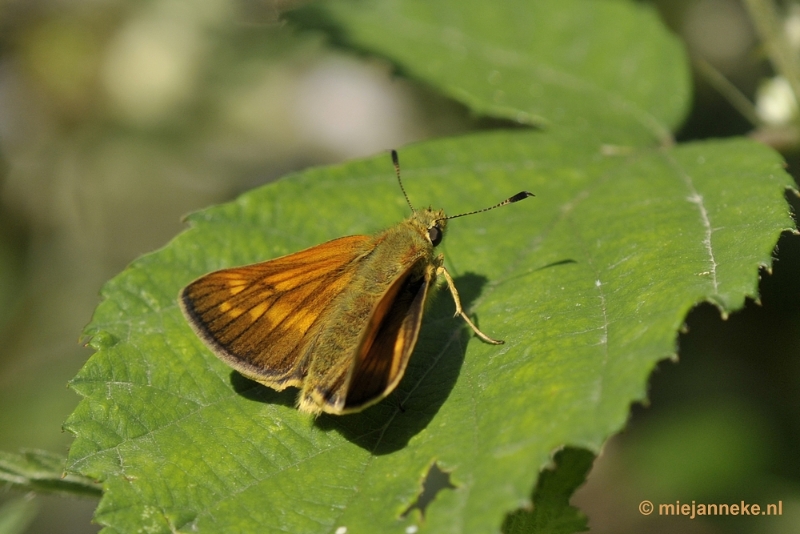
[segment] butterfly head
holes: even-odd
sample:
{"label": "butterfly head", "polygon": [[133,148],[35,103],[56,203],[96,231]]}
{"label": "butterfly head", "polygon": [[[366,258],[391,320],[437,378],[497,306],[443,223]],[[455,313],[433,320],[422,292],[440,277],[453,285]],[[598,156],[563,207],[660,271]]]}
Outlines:
{"label": "butterfly head", "polygon": [[438,246],[442,241],[447,223],[446,217],[443,210],[435,210],[428,208],[414,211],[410,219],[411,223],[420,234],[424,235],[434,248]]}

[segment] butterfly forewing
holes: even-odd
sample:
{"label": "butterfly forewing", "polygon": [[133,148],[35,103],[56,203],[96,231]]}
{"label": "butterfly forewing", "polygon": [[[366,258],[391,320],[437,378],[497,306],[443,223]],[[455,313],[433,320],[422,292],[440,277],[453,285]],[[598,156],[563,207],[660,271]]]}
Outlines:
{"label": "butterfly forewing", "polygon": [[181,304],[194,329],[220,357],[244,375],[277,389],[300,384],[303,374],[305,348],[325,309],[351,282],[356,269],[350,268],[354,262],[358,262],[369,249],[370,236],[351,236],[338,239],[286,256],[258,264],[213,272],[196,280],[184,289],[181,295]]}

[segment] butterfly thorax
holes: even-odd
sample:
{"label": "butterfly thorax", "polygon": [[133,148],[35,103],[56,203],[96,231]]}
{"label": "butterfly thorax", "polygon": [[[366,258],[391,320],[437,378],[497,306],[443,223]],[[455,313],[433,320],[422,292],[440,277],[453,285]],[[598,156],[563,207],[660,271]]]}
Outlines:
{"label": "butterfly thorax", "polygon": [[[353,281],[331,304],[325,328],[320,331],[314,344],[308,348],[314,352],[313,362],[307,371],[316,387],[303,392],[300,398],[301,407],[307,411],[313,411],[315,405],[329,406],[336,410],[344,408],[346,388],[347,371],[355,356],[353,352],[365,334],[365,329],[387,291],[397,280],[404,280],[392,300],[408,300],[414,296],[423,283],[427,284],[436,277],[434,273],[441,260],[435,254],[434,243],[440,243],[445,221],[443,212],[427,209],[413,212],[411,217],[394,226],[372,236],[372,241],[364,247],[365,253],[355,261],[358,265]],[[337,383],[326,382],[322,379],[322,375],[341,377]],[[334,368],[340,368],[336,374],[329,371]]]}
{"label": "butterfly thorax", "polygon": [[443,210],[432,210],[428,208],[414,212],[409,218],[398,224],[374,235],[370,252],[362,264],[364,275],[361,279],[370,290],[375,289],[382,292],[385,288],[385,284],[411,268],[413,278],[423,277],[424,267],[433,263],[435,257],[434,248],[441,240],[446,224],[445,216]]}

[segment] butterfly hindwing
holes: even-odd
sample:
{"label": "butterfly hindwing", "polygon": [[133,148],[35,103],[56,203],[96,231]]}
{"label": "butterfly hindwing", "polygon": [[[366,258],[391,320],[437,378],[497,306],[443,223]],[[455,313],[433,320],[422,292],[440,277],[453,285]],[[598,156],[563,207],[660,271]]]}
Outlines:
{"label": "butterfly hindwing", "polygon": [[358,411],[381,400],[394,390],[404,373],[418,336],[428,290],[434,276],[425,261],[421,259],[394,282],[378,304],[362,339],[348,375],[343,413]]}

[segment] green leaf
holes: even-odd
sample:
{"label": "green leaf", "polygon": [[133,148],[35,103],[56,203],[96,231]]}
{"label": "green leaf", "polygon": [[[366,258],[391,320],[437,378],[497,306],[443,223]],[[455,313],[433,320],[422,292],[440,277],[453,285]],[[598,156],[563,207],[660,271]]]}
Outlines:
{"label": "green leaf", "polygon": [[[138,260],[104,288],[103,300],[86,332],[96,352],[70,385],[84,397],[65,426],[77,435],[69,456],[69,469],[103,481],[105,491],[95,520],[116,530],[262,532],[404,532],[497,532],[507,512],[527,505],[538,471],[566,444],[597,452],[606,438],[624,426],[630,404],[645,397],[647,378],[657,361],[674,353],[677,333],[690,307],[709,299],[726,314],[742,306],[746,295],[756,296],[759,267],[768,265],[779,234],[792,226],[783,194],[792,183],[775,152],[747,140],[710,141],[659,149],[639,148],[610,155],[599,138],[555,127],[546,134],[527,131],[496,132],[422,143],[400,151],[405,187],[414,205],[442,206],[452,215],[491,204],[525,188],[538,196],[498,210],[451,221],[441,251],[469,312],[485,333],[507,341],[500,347],[479,342],[453,313],[451,297],[441,290],[426,314],[419,341],[403,381],[389,398],[360,414],[314,418],[294,410],[295,389],[278,393],[240,377],[203,347],[181,315],[176,298],[181,287],[209,270],[269,259],[343,235],[378,231],[408,216],[408,208],[396,184],[388,155],[297,174],[190,217],[191,228],[163,249]],[[435,462],[455,488],[442,488],[421,514],[415,507],[425,474]]]}
{"label": "green leaf", "polygon": [[301,25],[324,24],[338,41],[387,57],[405,73],[427,83],[448,96],[463,103],[479,114],[510,119],[524,124],[541,125],[553,124],[602,131],[604,143],[648,146],[654,139],[666,144],[671,137],[670,132],[681,124],[689,107],[691,86],[687,57],[678,39],[664,27],[652,6],[643,3],[588,0],[572,0],[483,2],[476,0],[341,0],[315,4],[291,17]]}
{"label": "green leaf", "polygon": [[24,450],[19,453],[0,451],[0,480],[15,489],[25,491],[34,491],[42,493],[55,493],[67,495],[99,497],[102,492],[99,484],[85,477],[65,473],[64,469],[66,461],[65,457],[50,452],[38,450]]}
{"label": "green leaf", "polygon": [[570,496],[585,480],[594,460],[594,455],[588,451],[577,449],[566,449],[559,452],[555,458],[556,467],[554,471],[546,470],[542,472],[533,496],[533,510],[518,510],[507,517],[503,527],[504,534],[569,534],[588,530],[586,517],[577,509],[569,505]]}
{"label": "green leaf", "polygon": [[34,520],[38,511],[38,506],[31,498],[26,496],[9,501],[0,506],[0,534],[22,534]]}

